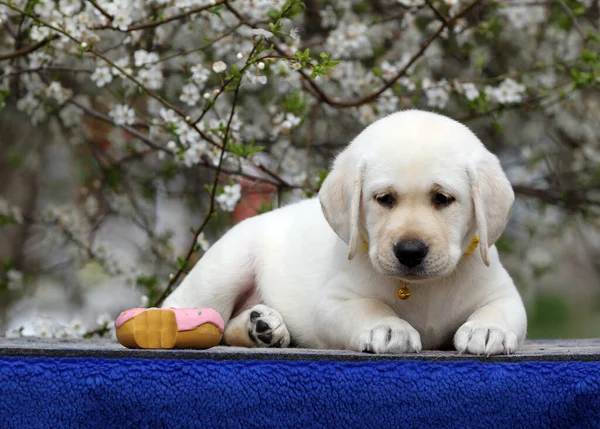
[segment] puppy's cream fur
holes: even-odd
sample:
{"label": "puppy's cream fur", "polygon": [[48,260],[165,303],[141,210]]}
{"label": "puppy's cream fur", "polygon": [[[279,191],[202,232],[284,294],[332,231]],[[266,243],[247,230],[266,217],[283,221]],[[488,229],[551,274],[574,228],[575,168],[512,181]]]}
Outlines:
{"label": "puppy's cream fur", "polygon": [[[526,335],[526,315],[522,301],[510,277],[501,264],[494,243],[503,232],[514,200],[514,194],[497,158],[491,154],[468,128],[448,118],[428,112],[409,110],[387,116],[364,129],[337,158],[317,198],[303,201],[244,221],[234,227],[209,249],[182,283],[164,303],[165,307],[211,307],[220,312],[226,323],[225,341],[232,345],[255,346],[287,346],[291,339],[301,347],[368,351],[378,353],[399,353],[454,346],[461,352],[489,355],[515,351]],[[430,248],[426,258],[415,268],[404,267],[396,258],[393,249],[396,242],[410,239],[422,240]],[[402,281],[410,284],[412,297],[401,301],[396,294]],[[431,200],[439,193],[454,198],[453,203],[443,207],[436,206]],[[479,251],[462,256],[476,233],[480,238]],[[376,200],[380,195],[392,195],[394,204],[385,207]],[[359,244],[364,240],[369,250]]]}

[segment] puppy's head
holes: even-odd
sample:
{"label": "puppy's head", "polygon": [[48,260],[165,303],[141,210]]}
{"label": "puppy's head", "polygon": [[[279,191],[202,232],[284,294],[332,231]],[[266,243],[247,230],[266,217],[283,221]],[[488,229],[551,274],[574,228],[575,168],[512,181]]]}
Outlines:
{"label": "puppy's head", "polygon": [[411,110],[392,114],[374,123],[361,132],[337,158],[319,193],[319,198],[325,218],[338,236],[348,244],[350,260],[354,257],[361,240],[369,245],[369,257],[373,266],[381,273],[410,281],[448,275],[454,270],[476,233],[480,238],[480,249],[483,262],[489,266],[487,251],[503,232],[514,201],[513,190],[496,157],[490,153],[470,130],[458,122],[443,116],[423,111]]}

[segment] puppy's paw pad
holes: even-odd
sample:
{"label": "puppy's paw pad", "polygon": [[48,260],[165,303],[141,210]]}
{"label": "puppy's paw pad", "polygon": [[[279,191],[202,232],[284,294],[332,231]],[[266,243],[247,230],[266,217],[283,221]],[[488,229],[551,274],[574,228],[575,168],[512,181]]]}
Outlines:
{"label": "puppy's paw pad", "polygon": [[355,346],[358,351],[380,354],[383,353],[390,353],[395,354],[411,352],[418,352],[422,349],[419,333],[409,324],[401,320],[386,323],[382,323],[370,329],[365,330],[358,334],[355,340]]}
{"label": "puppy's paw pad", "polygon": [[471,322],[467,322],[457,331],[454,337],[454,343],[458,352],[479,355],[484,355],[488,356],[500,354],[511,354],[518,348],[518,341],[517,337],[514,333],[503,328],[498,325],[479,325]]}
{"label": "puppy's paw pad", "polygon": [[253,307],[250,311],[248,323],[248,334],[251,340],[259,347],[288,347],[290,343],[290,335],[280,313],[264,305],[260,304]]}

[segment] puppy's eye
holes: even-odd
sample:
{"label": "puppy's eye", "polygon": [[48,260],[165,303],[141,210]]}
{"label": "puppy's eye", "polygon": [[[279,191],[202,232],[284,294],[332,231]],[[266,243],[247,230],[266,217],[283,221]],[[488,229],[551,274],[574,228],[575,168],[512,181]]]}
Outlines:
{"label": "puppy's eye", "polygon": [[375,196],[375,200],[381,205],[388,208],[393,206],[395,202],[395,201],[394,197],[390,194],[381,194],[383,195],[379,195]]}
{"label": "puppy's eye", "polygon": [[452,197],[441,193],[436,193],[433,198],[433,203],[435,206],[440,208],[445,207],[449,205],[455,201],[456,200]]}

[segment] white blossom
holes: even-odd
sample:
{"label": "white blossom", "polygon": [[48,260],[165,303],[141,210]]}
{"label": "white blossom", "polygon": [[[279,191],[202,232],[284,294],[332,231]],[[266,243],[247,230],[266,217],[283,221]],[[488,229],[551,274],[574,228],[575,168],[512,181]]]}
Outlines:
{"label": "white blossom", "polygon": [[137,77],[143,85],[150,89],[155,90],[161,89],[163,84],[164,77],[162,71],[159,67],[155,66],[156,67],[144,68],[139,70]]}
{"label": "white blossom", "polygon": [[18,338],[23,336],[22,333],[23,327],[16,327],[8,329],[5,333],[5,337],[8,338]]}
{"label": "white blossom", "polygon": [[552,257],[550,253],[546,250],[540,247],[536,247],[528,250],[527,255],[527,259],[531,266],[537,269],[544,269],[549,267],[552,263]]}
{"label": "white blossom", "polygon": [[53,338],[55,335],[56,327],[54,323],[50,319],[46,318],[39,318],[34,321],[33,327],[35,336],[43,338]]}
{"label": "white blossom", "polygon": [[105,312],[98,315],[96,320],[96,324],[101,327],[113,323],[113,319],[110,314]]}
{"label": "white blossom", "polygon": [[210,246],[210,244],[209,242],[205,237],[204,231],[198,235],[196,243],[200,247],[202,251],[206,252]]}
{"label": "white blossom", "polygon": [[405,6],[410,7],[416,7],[421,5],[425,2],[422,0],[395,0],[399,3]]}
{"label": "white blossom", "polygon": [[468,82],[465,83],[455,82],[454,86],[458,93],[463,94],[467,99],[471,101],[476,99],[479,97],[480,93],[478,89],[474,83]]}
{"label": "white blossom", "polygon": [[192,67],[191,66],[192,78],[192,79],[197,86],[203,87],[207,80],[208,80],[210,73],[208,69],[201,65],[196,65]]}
{"label": "white blossom", "polygon": [[63,14],[67,16],[71,16],[76,12],[80,10],[81,6],[81,0],[59,0],[59,9]]}
{"label": "white blossom", "polygon": [[179,118],[178,114],[174,111],[170,109],[164,108],[160,108],[159,113],[160,116],[165,123],[169,123],[173,124],[177,122]]}
{"label": "white blossom", "polygon": [[198,89],[196,85],[192,83],[184,85],[182,89],[182,93],[179,98],[183,102],[191,106],[195,106],[200,98],[200,94]]}
{"label": "white blossom", "polygon": [[469,100],[474,100],[479,97],[480,93],[476,86],[472,83],[464,83],[462,87],[465,97]]}
{"label": "white blossom", "polygon": [[23,111],[30,114],[39,106],[39,100],[35,97],[33,93],[29,92],[23,97],[17,101],[17,106],[18,110]]}
{"label": "white blossom", "polygon": [[8,289],[12,291],[16,291],[21,289],[23,285],[24,279],[24,274],[20,271],[13,269],[11,269],[6,272],[7,284]]}
{"label": "white blossom", "polygon": [[39,50],[32,53],[28,56],[29,62],[29,67],[34,69],[39,68],[44,65],[52,61],[52,57],[45,52]]}
{"label": "white blossom", "polygon": [[497,87],[486,86],[484,90],[487,98],[502,104],[506,104],[517,103],[522,101],[525,90],[525,86],[516,82],[513,79],[507,78]]}
{"label": "white blossom", "polygon": [[75,318],[66,325],[60,324],[56,324],[54,330],[54,338],[82,338],[86,331],[85,327],[79,318]]}
{"label": "white blossom", "polygon": [[277,124],[273,129],[273,135],[286,134],[290,132],[292,128],[293,128],[300,124],[302,119],[296,116],[292,113],[287,113],[285,114],[281,113],[274,118],[274,123]]}
{"label": "white blossom", "polygon": [[501,8],[500,13],[505,16],[510,24],[517,29],[524,29],[530,31],[546,19],[546,7],[539,5],[520,5],[516,4],[509,7]]}
{"label": "white blossom", "polygon": [[200,135],[197,130],[188,125],[187,123],[178,121],[177,127],[175,131],[181,143],[190,145],[198,142],[200,138]]}
{"label": "white blossom", "polygon": [[237,184],[224,186],[223,192],[215,197],[215,201],[218,203],[220,208],[225,211],[230,212],[234,211],[237,204],[241,197],[241,185]]}
{"label": "white blossom", "polygon": [[56,3],[52,0],[41,0],[35,4],[34,8],[34,12],[38,15],[44,19],[48,19],[56,10]]}
{"label": "white blossom", "polygon": [[107,84],[111,82],[113,78],[111,72],[109,68],[104,66],[96,68],[94,72],[91,76],[92,81],[95,82],[98,87],[103,87]]}
{"label": "white blossom", "polygon": [[45,26],[33,26],[30,32],[30,38],[34,41],[38,42],[43,40],[47,38],[50,34],[50,28]]}
{"label": "white blossom", "polygon": [[215,73],[220,73],[224,72],[227,68],[227,64],[222,61],[218,61],[213,63],[212,68]]}
{"label": "white blossom", "polygon": [[50,84],[46,89],[46,95],[47,97],[55,99],[59,104],[63,104],[71,95],[71,91],[62,87],[59,81],[55,81]]}
{"label": "white blossom", "polygon": [[113,119],[116,125],[132,125],[135,121],[135,111],[127,105],[115,105],[109,112],[109,116]]}
{"label": "white blossom", "polygon": [[448,84],[444,79],[436,84],[431,83],[428,79],[424,79],[422,84],[425,91],[428,106],[443,109],[445,108],[450,98],[447,88]]}
{"label": "white blossom", "polygon": [[59,117],[63,124],[67,127],[73,127],[81,123],[81,119],[84,113],[79,107],[72,104],[66,104],[59,112]]}
{"label": "white blossom", "polygon": [[332,6],[329,4],[319,11],[319,13],[321,20],[321,24],[323,28],[331,28],[336,26],[337,22],[337,17],[335,11]]}
{"label": "white blossom", "polygon": [[300,33],[298,28],[292,28],[289,33],[290,37],[291,38],[295,41],[299,41],[300,39]]}
{"label": "white blossom", "polygon": [[373,49],[371,42],[368,37],[368,28],[366,24],[358,21],[354,21],[349,23],[345,22],[341,22],[335,30],[331,31],[327,39],[326,44],[327,48],[331,51],[332,55],[337,58],[349,58],[353,57],[360,58],[364,58],[372,55]]}
{"label": "white blossom", "polygon": [[134,52],[134,65],[137,67],[141,67],[159,61],[159,55],[153,52],[148,52],[144,50],[138,50]]}
{"label": "white blossom", "polygon": [[97,215],[99,210],[99,205],[98,201],[96,197],[92,195],[90,195],[85,199],[84,206],[84,210],[87,215],[92,217]]}
{"label": "white blossom", "polygon": [[115,76],[121,76],[123,73],[118,69],[120,69],[124,70],[125,74],[130,75],[134,72],[133,71],[131,67],[129,67],[129,58],[125,57],[122,58],[114,62],[115,66],[111,67],[110,72]]}
{"label": "white blossom", "polygon": [[262,37],[266,39],[269,39],[275,36],[273,34],[269,31],[262,29],[252,29],[251,32],[251,34],[257,36]]}

